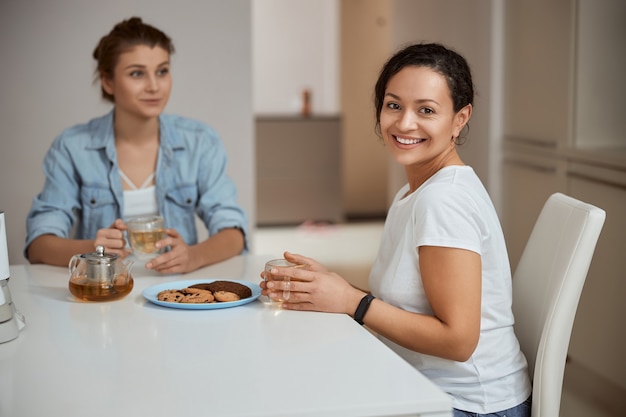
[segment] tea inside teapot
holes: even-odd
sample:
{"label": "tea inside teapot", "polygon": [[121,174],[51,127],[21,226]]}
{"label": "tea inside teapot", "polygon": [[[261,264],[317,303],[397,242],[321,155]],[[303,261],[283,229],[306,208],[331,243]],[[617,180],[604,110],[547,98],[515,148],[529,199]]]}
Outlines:
{"label": "tea inside teapot", "polygon": [[132,261],[123,262],[116,254],[105,253],[103,246],[97,246],[96,252],[72,256],[68,267],[70,273],[69,290],[77,298],[88,301],[107,301],[122,298],[132,291],[134,283],[131,273]]}

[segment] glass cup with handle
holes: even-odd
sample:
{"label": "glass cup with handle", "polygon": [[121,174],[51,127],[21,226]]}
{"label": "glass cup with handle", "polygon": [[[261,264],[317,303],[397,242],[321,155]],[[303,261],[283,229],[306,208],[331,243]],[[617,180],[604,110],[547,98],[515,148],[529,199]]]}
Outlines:
{"label": "glass cup with handle", "polygon": [[128,233],[129,244],[135,256],[142,259],[150,259],[155,257],[164,252],[164,248],[156,248],[156,242],[166,238],[164,218],[158,215],[153,215],[149,216],[140,216],[129,219],[126,223],[128,229]]}

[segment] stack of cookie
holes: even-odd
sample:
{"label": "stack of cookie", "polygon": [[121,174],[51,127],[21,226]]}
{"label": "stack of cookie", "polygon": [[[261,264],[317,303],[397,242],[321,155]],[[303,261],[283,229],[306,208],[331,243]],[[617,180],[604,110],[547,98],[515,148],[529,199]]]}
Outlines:
{"label": "stack of cookie", "polygon": [[157,299],[164,302],[181,303],[203,303],[226,302],[236,301],[250,297],[253,294],[250,288],[240,283],[229,281],[214,281],[210,283],[201,283],[180,289],[172,289],[164,290],[158,293]]}

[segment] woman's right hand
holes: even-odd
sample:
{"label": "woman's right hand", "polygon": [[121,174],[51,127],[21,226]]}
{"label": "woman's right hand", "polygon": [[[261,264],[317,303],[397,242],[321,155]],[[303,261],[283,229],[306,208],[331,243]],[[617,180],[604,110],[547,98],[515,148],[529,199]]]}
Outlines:
{"label": "woman's right hand", "polygon": [[116,219],[114,223],[108,228],[99,229],[94,240],[94,247],[103,246],[106,253],[114,253],[124,258],[132,252],[126,247],[126,241],[124,237],[124,232],[128,228],[122,219]]}
{"label": "woman's right hand", "polygon": [[301,255],[295,254],[285,251],[284,253],[284,257],[286,260],[295,264],[301,264],[305,265],[305,269],[310,271],[324,273],[328,273],[328,270],[321,264],[315,260]]}
{"label": "woman's right hand", "polygon": [[[334,272],[330,272],[318,262],[311,258],[285,251],[284,258],[293,263],[306,265],[304,268],[280,267],[282,275],[288,275],[292,279],[285,281],[279,281],[261,282],[262,294],[273,298],[277,296],[283,291],[290,290],[289,300],[282,303],[283,309],[317,311],[335,313],[344,313],[352,315],[361,299],[365,293],[349,284],[346,280]],[[264,272],[260,275],[264,278]]]}

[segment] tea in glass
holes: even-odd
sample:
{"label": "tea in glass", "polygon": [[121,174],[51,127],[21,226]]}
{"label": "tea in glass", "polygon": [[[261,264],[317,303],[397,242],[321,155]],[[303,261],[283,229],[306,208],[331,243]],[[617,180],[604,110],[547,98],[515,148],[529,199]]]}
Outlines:
{"label": "tea in glass", "polygon": [[[274,281],[290,281],[291,277],[278,274],[274,274],[270,273],[271,269],[275,267],[292,267],[301,268],[306,265],[300,264],[296,264],[283,259],[276,259],[268,261],[265,265],[265,282]],[[290,296],[290,291],[284,291],[278,290],[277,292],[280,296],[276,298],[271,298],[268,296],[266,301],[263,302],[266,304],[272,306],[280,307],[282,303],[289,300]]]}
{"label": "tea in glass", "polygon": [[164,248],[157,248],[155,243],[166,237],[164,221],[163,217],[159,216],[147,216],[134,218],[127,221],[129,244],[135,255],[140,258],[153,258],[164,252]]}

